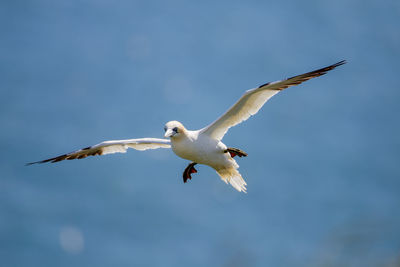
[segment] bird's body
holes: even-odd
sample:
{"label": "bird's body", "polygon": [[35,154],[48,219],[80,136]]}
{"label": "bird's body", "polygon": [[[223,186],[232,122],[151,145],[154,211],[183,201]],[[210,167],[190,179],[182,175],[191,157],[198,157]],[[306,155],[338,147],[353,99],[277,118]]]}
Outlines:
{"label": "bird's body", "polygon": [[201,164],[208,165],[214,168],[227,165],[228,163],[226,156],[224,152],[227,148],[225,144],[220,141],[213,139],[206,135],[202,135],[199,131],[192,131],[186,130],[182,137],[176,138],[171,138],[171,147],[174,153],[178,156],[185,159]]}
{"label": "bird's body", "polygon": [[171,121],[166,124],[167,131],[176,127],[178,129],[177,134],[171,136],[166,132],[166,137],[171,137],[171,147],[174,153],[181,158],[189,160],[198,164],[208,165],[213,168],[226,183],[230,182],[238,191],[246,191],[245,182],[237,170],[240,167],[227,150],[227,146],[219,140],[213,138],[201,130],[193,131],[187,130],[179,121]]}
{"label": "bird's body", "polygon": [[165,132],[165,137],[170,139],[147,138],[123,140],[108,141],[56,157],[28,164],[51,162],[57,162],[62,160],[79,159],[89,156],[100,155],[126,151],[128,147],[141,150],[160,148],[171,148],[176,155],[191,162],[184,172],[183,178],[185,183],[191,177],[191,173],[198,172],[194,169],[194,165],[201,164],[209,166],[216,170],[221,179],[227,183],[229,182],[233,187],[239,191],[246,192],[246,183],[238,171],[238,165],[233,157],[237,155],[240,156],[247,156],[246,152],[233,148],[228,148],[221,140],[230,127],[234,126],[250,117],[258,112],[261,107],[274,95],[286,88],[325,74],[329,71],[345,63],[345,60],[327,67],[279,81],[270,83],[263,84],[257,88],[246,91],[244,95],[229,109],[218,119],[203,129],[192,131],[186,129],[179,121],[171,121],[166,124],[164,128]]}

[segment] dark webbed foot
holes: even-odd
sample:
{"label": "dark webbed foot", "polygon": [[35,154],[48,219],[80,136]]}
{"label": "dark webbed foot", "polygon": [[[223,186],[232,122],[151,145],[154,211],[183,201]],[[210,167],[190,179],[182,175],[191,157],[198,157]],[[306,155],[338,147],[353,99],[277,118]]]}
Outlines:
{"label": "dark webbed foot", "polygon": [[186,183],[188,179],[189,179],[193,178],[191,176],[192,173],[197,173],[197,170],[193,167],[198,163],[193,162],[189,164],[185,169],[183,173],[183,182]]}
{"label": "dark webbed foot", "polygon": [[227,153],[229,152],[232,158],[236,156],[243,157],[245,157],[249,155],[245,152],[239,149],[235,148],[228,148],[223,152]]}

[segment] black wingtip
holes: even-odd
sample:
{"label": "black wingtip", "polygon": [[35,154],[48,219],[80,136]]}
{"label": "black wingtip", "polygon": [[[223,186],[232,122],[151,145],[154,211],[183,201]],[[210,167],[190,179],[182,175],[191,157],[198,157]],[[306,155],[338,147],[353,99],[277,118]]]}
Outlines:
{"label": "black wingtip", "polygon": [[[341,61],[323,68],[306,73],[288,78],[285,80],[287,80],[303,75],[308,75],[315,74],[314,78],[325,74],[329,71],[334,69],[337,67],[347,63],[347,61],[345,60],[341,60]],[[257,88],[261,88],[270,84],[270,82],[266,83],[265,83],[257,87]],[[303,82],[305,81],[302,81],[299,83]],[[285,88],[287,88],[286,86]]]}
{"label": "black wingtip", "polygon": [[340,61],[332,65],[332,67],[336,67],[347,63],[347,60],[343,60],[341,61]]}
{"label": "black wingtip", "polygon": [[319,75],[318,76],[326,74],[327,72],[332,70],[339,66],[340,66],[347,63],[347,61],[345,60],[341,60],[343,61],[340,61],[336,63],[326,67],[310,72],[310,74],[313,73],[319,74],[317,73],[321,74]]}
{"label": "black wingtip", "polygon": [[40,161],[27,163],[26,162],[25,166],[28,166],[36,164],[41,164],[49,161],[45,160],[44,161]]}

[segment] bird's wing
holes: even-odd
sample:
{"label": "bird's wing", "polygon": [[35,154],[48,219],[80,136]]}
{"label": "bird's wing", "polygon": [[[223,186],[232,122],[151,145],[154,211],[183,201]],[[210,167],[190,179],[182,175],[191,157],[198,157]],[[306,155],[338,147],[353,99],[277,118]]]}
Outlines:
{"label": "bird's wing", "polygon": [[170,140],[166,139],[148,138],[142,138],[140,139],[117,140],[107,141],[103,142],[96,145],[84,148],[76,151],[52,158],[47,159],[40,161],[29,163],[27,165],[50,162],[52,163],[57,162],[64,160],[80,159],[85,158],[88,156],[102,155],[116,153],[125,153],[128,148],[133,148],[137,150],[142,150],[162,148],[171,148]]}
{"label": "bird's wing", "polygon": [[200,130],[202,134],[206,134],[215,139],[221,140],[230,127],[232,127],[246,120],[251,116],[257,113],[262,106],[274,95],[282,90],[292,86],[297,85],[308,80],[325,74],[329,71],[337,67],[346,63],[344,60],[333,65],[303,74],[289,78],[284,80],[267,83],[262,85],[257,88],[246,91],[238,101],[220,117],[215,121],[206,127]]}

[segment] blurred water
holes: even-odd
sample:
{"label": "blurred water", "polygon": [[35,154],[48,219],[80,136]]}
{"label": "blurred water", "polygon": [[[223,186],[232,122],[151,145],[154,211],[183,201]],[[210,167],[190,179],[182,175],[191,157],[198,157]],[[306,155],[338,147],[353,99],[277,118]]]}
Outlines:
{"label": "blurred water", "polygon": [[[398,1],[246,1],[193,2],[183,1],[101,1],[87,0],[68,2],[38,1],[4,1],[0,3],[0,121],[1,125],[0,232],[0,266],[398,266],[400,262],[400,149],[398,64],[400,42],[399,25],[400,5]],[[256,117],[230,130],[223,142],[249,152],[249,157],[239,160],[240,170],[248,185],[248,194],[240,194],[224,184],[210,168],[202,166],[189,184],[182,184],[181,174],[187,163],[165,150],[126,153],[39,166],[23,167],[24,163],[49,157],[106,140],[151,136],[162,137],[164,123],[173,119],[181,120],[190,130],[204,127],[229,107],[246,90],[263,83],[295,75],[334,63],[345,58],[349,63],[322,77],[281,93],[270,101]]]}

